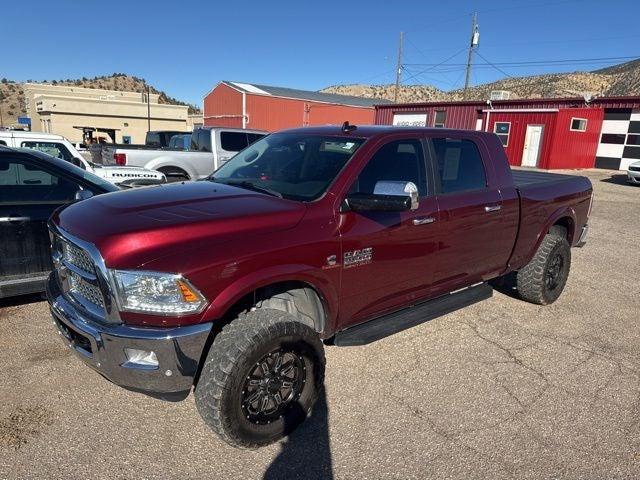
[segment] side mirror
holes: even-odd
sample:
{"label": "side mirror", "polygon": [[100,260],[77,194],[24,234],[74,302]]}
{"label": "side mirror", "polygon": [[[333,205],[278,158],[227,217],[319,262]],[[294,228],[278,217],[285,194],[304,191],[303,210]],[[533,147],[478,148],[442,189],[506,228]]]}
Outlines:
{"label": "side mirror", "polygon": [[397,212],[406,211],[411,209],[411,199],[407,196],[375,194],[359,193],[354,193],[347,196],[346,201],[349,210],[357,212],[377,211],[392,212]]}
{"label": "side mirror", "polygon": [[75,199],[76,201],[80,201],[88,199],[92,197],[93,193],[89,190],[78,190],[75,195]]}
{"label": "side mirror", "polygon": [[407,181],[389,181],[383,180],[377,182],[374,188],[374,194],[401,196],[407,196],[410,200],[410,210],[416,210],[419,205],[419,195],[417,186],[413,182]]}

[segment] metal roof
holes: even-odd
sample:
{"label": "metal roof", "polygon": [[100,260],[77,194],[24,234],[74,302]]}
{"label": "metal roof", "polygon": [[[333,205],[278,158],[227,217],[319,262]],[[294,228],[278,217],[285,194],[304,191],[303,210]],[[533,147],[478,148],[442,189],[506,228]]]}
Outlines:
{"label": "metal roof", "polygon": [[222,81],[222,83],[241,92],[259,95],[305,100],[316,102],[363,107],[371,107],[382,104],[391,103],[390,101],[383,99],[370,98],[326,93],[315,91],[302,90],[284,87],[279,87],[256,84],[252,84],[240,82]]}
{"label": "metal roof", "polygon": [[[600,97],[595,97],[586,104],[583,97],[534,98],[524,98],[504,100],[495,100],[491,101],[492,108],[500,107],[530,105],[561,105],[596,106],[612,107],[622,106],[635,107],[640,106],[640,96],[602,96]],[[399,109],[411,107],[440,107],[455,106],[478,107],[486,108],[490,105],[487,101],[469,100],[463,101],[441,101],[389,104],[375,103],[380,109],[393,108]]]}

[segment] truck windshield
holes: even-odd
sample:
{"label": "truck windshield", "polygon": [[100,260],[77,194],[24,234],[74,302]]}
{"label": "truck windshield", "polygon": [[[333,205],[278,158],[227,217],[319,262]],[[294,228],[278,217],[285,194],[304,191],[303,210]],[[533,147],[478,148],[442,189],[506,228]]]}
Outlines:
{"label": "truck windshield", "polygon": [[226,183],[246,188],[259,189],[276,193],[284,198],[303,201],[309,201],[319,198],[326,190],[337,175],[364,141],[360,138],[333,137],[304,134],[291,134],[283,133],[268,136],[256,142],[235,156],[213,174],[209,180],[221,183]]}

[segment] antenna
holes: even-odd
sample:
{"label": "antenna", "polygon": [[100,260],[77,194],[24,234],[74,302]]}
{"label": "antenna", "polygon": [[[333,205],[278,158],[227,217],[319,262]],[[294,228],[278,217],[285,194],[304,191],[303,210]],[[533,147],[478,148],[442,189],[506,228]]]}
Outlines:
{"label": "antenna", "polygon": [[342,126],[341,128],[343,133],[350,133],[358,128],[357,127],[356,125],[351,125],[350,126],[349,121],[345,121]]}

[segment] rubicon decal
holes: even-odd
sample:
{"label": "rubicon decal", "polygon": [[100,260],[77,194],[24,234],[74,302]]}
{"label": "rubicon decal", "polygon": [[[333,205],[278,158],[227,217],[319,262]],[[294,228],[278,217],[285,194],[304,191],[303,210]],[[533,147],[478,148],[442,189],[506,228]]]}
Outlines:
{"label": "rubicon decal", "polygon": [[370,247],[358,250],[350,251],[344,253],[344,259],[343,263],[345,268],[353,267],[370,263],[372,260],[373,249]]}

